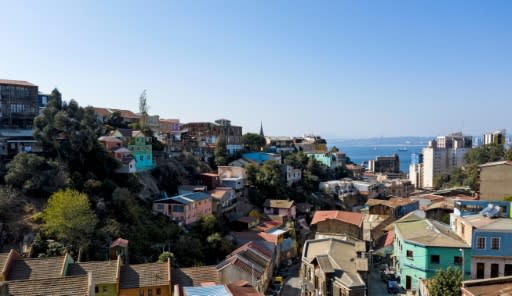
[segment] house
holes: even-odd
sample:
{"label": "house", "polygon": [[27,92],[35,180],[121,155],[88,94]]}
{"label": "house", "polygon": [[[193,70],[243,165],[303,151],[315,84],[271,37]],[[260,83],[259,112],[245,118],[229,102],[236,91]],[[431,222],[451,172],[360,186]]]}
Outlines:
{"label": "house", "polygon": [[335,211],[316,211],[311,222],[312,230],[316,231],[315,238],[319,238],[333,236],[344,236],[348,235],[354,238],[361,239],[362,237],[362,233],[363,215],[357,212]]}
{"label": "house", "polygon": [[217,284],[221,283],[220,275],[215,266],[211,264],[211,266],[188,267],[186,268],[172,268],[172,283],[175,287],[177,284],[180,288],[185,287],[200,286],[208,283]]}
{"label": "house", "polygon": [[470,246],[463,240],[450,230],[448,225],[436,221],[425,219],[412,219],[397,221],[394,224],[395,239],[393,249],[393,255],[395,259],[395,269],[400,275],[400,284],[408,290],[419,290],[421,279],[429,279],[433,277],[437,269],[444,269],[450,266],[464,266],[465,275],[470,274],[470,250]]}
{"label": "house", "polygon": [[121,162],[122,166],[119,170],[119,172],[132,173],[136,172],[136,163],[131,151],[125,147],[123,147],[123,140],[117,137],[111,136],[103,136],[98,138],[98,142],[100,142],[108,152],[110,152],[112,156]]}
{"label": "house", "polygon": [[500,161],[483,164],[479,166],[479,185],[478,192],[481,200],[503,200],[504,198],[512,196],[512,161]]}
{"label": "house", "polygon": [[296,169],[289,165],[284,165],[283,167],[284,181],[285,179],[288,187],[289,187],[293,184],[298,182],[301,181],[302,177],[302,172],[300,169]]}
{"label": "house", "polygon": [[116,296],[119,291],[120,271],[122,263],[120,256],[116,261],[81,262],[69,264],[66,276],[85,276],[91,273],[94,280],[94,296]]}
{"label": "house", "polygon": [[304,287],[305,291],[304,295],[310,296],[317,295],[348,296],[366,296],[366,283],[368,268],[368,261],[365,256],[366,252],[365,243],[361,241],[346,237],[344,238],[325,238],[306,241],[303,248],[300,276],[303,280]]}
{"label": "house", "polygon": [[426,218],[429,219],[436,220],[447,224],[450,219],[450,214],[453,213],[454,209],[454,200],[450,198],[445,199],[445,200],[433,203],[422,210],[426,213]]}
{"label": "house", "polygon": [[26,81],[0,79],[0,127],[10,129],[31,129],[33,124],[34,118],[39,114],[38,93],[38,86]]}
{"label": "house", "polygon": [[512,295],[512,276],[504,276],[506,277],[490,278],[489,279],[471,280],[463,281],[462,283],[461,292],[462,296],[477,296]]}
{"label": "house", "polygon": [[260,220],[258,218],[250,216],[246,216],[238,218],[235,222],[234,220],[232,223],[232,227],[231,228],[235,230],[247,230],[252,228],[259,224]]}
{"label": "house", "polygon": [[9,281],[26,280],[41,280],[51,278],[55,278],[64,277],[67,273],[68,266],[75,261],[67,254],[64,256],[44,258],[25,258],[20,256],[15,252],[11,252],[7,261],[4,267],[7,272],[5,280]]}
{"label": "house", "polygon": [[294,140],[290,137],[283,136],[277,137],[265,136],[266,144],[268,148],[269,146],[269,151],[275,153],[279,154],[282,152],[294,152],[296,148],[295,149]]}
{"label": "house", "polygon": [[227,285],[227,287],[232,296],[265,296],[261,293],[260,293],[252,286],[246,281],[239,281]]}
{"label": "house", "polygon": [[221,280],[224,284],[229,284],[243,280],[251,284],[258,292],[263,293],[267,288],[270,282],[272,276],[274,265],[274,259],[276,255],[275,245],[261,241],[252,241],[243,245],[227,256],[225,260],[218,264],[216,268],[220,274]]}
{"label": "house", "polygon": [[117,239],[111,242],[109,246],[109,256],[110,260],[115,260],[119,257],[121,257],[122,261],[125,265],[129,263],[129,258],[128,247],[129,241],[121,238],[117,238]]}
{"label": "house", "polygon": [[452,227],[457,234],[469,244],[471,245],[471,279],[493,278],[503,276],[512,276],[512,220],[509,218],[498,218],[488,211],[483,211],[482,214],[466,216],[464,217],[452,216]]}
{"label": "house", "polygon": [[337,167],[341,167],[345,164],[346,160],[346,156],[344,153],[340,152],[334,152],[331,151],[329,152],[313,153],[309,152],[305,154],[309,157],[313,158],[318,161],[322,164],[328,167],[333,169]]}
{"label": "house", "polygon": [[[0,295],[13,296],[39,296],[43,295],[60,296],[67,296],[71,295],[82,296],[94,296],[94,280],[91,273],[79,276],[62,277],[56,278],[46,278],[27,280],[18,280],[6,282],[0,282]],[[4,289],[6,294],[2,294],[2,289]]]}
{"label": "house", "polygon": [[512,202],[506,201],[501,201],[479,200],[455,200],[453,214],[456,216],[465,217],[463,216],[474,215],[479,214],[481,211],[490,206],[495,206],[499,207],[497,215],[498,217],[507,218],[512,218]]}
{"label": "house", "polygon": [[216,189],[208,191],[212,198],[212,212],[219,217],[233,218],[236,215],[237,197],[235,190],[229,187],[217,187]]}
{"label": "house", "polygon": [[266,199],[263,205],[264,211],[265,214],[270,215],[277,215],[281,217],[285,217],[289,219],[295,219],[296,213],[296,209],[293,199],[292,201],[288,200],[276,200]]}
{"label": "house", "polygon": [[232,296],[227,287],[228,286],[222,285],[204,285],[206,286],[187,287],[183,287],[183,296],[202,296],[206,295],[225,296]]}
{"label": "house", "polygon": [[207,190],[213,190],[220,185],[220,182],[219,175],[215,173],[201,173],[200,176],[201,184],[203,184],[207,186]]}
{"label": "house", "polygon": [[359,178],[363,174],[365,169],[362,166],[353,164],[346,164],[345,167],[351,176],[349,176],[356,179]]}
{"label": "house", "polygon": [[20,152],[34,153],[38,153],[43,151],[42,147],[36,141],[33,136],[33,129],[16,129],[0,129],[0,156],[7,158],[11,158]]}
{"label": "house", "polygon": [[174,220],[188,225],[197,221],[202,217],[206,215],[212,214],[212,196],[203,192],[194,192],[170,197],[165,194],[163,199],[155,200],[153,203],[153,211],[170,217]]}
{"label": "house", "polygon": [[171,263],[169,259],[167,262],[161,263],[151,263],[131,265],[122,265],[120,273],[119,296],[169,296],[172,294],[171,285]]}
{"label": "house", "polygon": [[245,168],[241,167],[227,166],[218,166],[218,176],[220,180],[220,185],[223,187],[230,187],[237,191],[241,191],[245,187],[245,183],[247,178]]}
{"label": "house", "polygon": [[393,217],[397,219],[402,217],[411,212],[419,209],[419,202],[415,200],[408,198],[399,198],[395,197],[388,200],[374,199],[368,199],[367,204],[369,214],[384,215]]}
{"label": "house", "polygon": [[152,145],[147,143],[146,136],[140,131],[133,131],[128,148],[131,152],[135,162],[136,171],[142,171],[152,169],[154,166],[152,149]]}

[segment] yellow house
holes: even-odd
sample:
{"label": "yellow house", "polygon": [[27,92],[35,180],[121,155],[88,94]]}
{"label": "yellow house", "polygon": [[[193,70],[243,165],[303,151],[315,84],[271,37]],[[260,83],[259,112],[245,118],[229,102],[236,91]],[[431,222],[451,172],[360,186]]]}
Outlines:
{"label": "yellow house", "polygon": [[125,265],[121,267],[119,296],[171,296],[171,265],[170,260],[164,263],[151,263],[131,265]]}
{"label": "yellow house", "polygon": [[117,296],[119,291],[119,281],[121,265],[121,257],[118,257],[117,260],[107,261],[83,262],[72,263],[68,267],[67,276],[79,276],[91,273],[95,283],[94,292],[94,296]]}

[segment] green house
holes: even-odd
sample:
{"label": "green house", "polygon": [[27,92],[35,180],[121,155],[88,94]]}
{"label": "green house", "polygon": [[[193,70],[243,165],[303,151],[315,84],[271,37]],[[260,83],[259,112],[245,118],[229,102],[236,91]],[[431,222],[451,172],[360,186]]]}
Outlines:
{"label": "green house", "polygon": [[140,131],[133,131],[128,148],[131,152],[131,153],[134,158],[136,171],[141,171],[151,169],[154,167],[152,148],[152,145],[146,140],[146,136]]}
{"label": "green house", "polygon": [[471,255],[471,249],[469,245],[450,230],[448,225],[432,220],[418,218],[405,221],[399,221],[395,222],[395,234],[394,249],[395,267],[400,277],[400,285],[408,290],[419,290],[420,281],[432,278],[437,270],[453,266],[460,268],[464,265],[464,269],[465,277],[470,278],[471,265],[470,261]]}

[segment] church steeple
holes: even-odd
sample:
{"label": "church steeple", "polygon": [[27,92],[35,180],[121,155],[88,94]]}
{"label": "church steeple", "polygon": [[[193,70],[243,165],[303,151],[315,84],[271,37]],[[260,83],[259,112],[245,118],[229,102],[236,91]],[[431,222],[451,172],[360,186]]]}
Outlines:
{"label": "church steeple", "polygon": [[262,136],[264,136],[263,128],[262,124],[262,120],[261,122],[260,129],[260,133],[258,133]]}

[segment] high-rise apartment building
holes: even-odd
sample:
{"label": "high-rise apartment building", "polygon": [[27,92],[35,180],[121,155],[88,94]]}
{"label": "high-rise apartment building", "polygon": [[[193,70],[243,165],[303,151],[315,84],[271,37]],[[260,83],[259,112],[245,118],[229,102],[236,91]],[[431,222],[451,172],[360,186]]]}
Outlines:
{"label": "high-rise apartment building", "polygon": [[465,154],[472,148],[472,136],[465,136],[461,133],[455,133],[447,136],[440,136],[436,139],[429,142],[427,147],[423,148],[423,163],[420,165],[410,165],[410,178],[417,188],[434,188],[434,178],[444,173],[450,173],[455,169],[461,167],[463,164]]}
{"label": "high-rise apartment building", "polygon": [[500,129],[502,130],[497,130],[493,132],[491,132],[484,134],[484,144],[486,145],[494,143],[496,144],[503,145],[505,144],[506,137],[506,133],[505,129]]}

